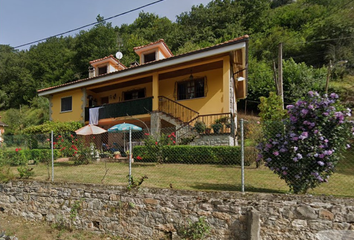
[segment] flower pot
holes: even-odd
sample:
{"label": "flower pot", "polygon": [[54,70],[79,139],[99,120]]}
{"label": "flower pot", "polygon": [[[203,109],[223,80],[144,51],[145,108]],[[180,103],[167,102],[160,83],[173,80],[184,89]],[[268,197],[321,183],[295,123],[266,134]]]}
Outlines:
{"label": "flower pot", "polygon": [[122,156],[119,154],[115,154],[114,157],[116,159],[118,159]]}
{"label": "flower pot", "polygon": [[212,125],[213,131],[215,134],[221,133],[220,132],[221,128],[222,130],[223,125],[220,123],[216,123]]}

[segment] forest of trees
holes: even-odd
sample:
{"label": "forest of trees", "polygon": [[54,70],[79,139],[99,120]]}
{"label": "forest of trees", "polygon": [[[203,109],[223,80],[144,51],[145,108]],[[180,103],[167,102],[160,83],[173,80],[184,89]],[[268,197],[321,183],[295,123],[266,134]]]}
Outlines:
{"label": "forest of trees", "polygon": [[[138,56],[134,53],[133,48],[163,38],[175,55],[217,44],[246,34],[250,35],[249,52],[248,100],[257,102],[261,96],[268,96],[270,91],[275,91],[274,76],[274,65],[277,61],[279,43],[283,43],[284,91],[285,103],[294,102],[310,89],[323,93],[327,75],[330,71],[332,81],[344,84],[353,79],[354,47],[354,0],[347,0],[212,0],[209,4],[195,6],[188,12],[181,13],[174,22],[165,17],[141,11],[139,17],[131,24],[115,26],[105,21],[103,16],[97,16],[97,25],[86,31],[81,31],[74,36],[54,37],[31,47],[27,50],[20,51],[8,45],[0,45],[0,108],[3,121],[9,125],[8,134],[21,132],[25,127],[40,124],[48,119],[48,101],[37,96],[36,90],[88,77],[89,61],[113,54],[120,50],[124,55],[122,63],[128,66],[133,62],[138,60]],[[334,64],[343,59],[349,61],[344,65]],[[334,83],[329,90],[341,90]],[[329,67],[330,60],[334,66]]]}

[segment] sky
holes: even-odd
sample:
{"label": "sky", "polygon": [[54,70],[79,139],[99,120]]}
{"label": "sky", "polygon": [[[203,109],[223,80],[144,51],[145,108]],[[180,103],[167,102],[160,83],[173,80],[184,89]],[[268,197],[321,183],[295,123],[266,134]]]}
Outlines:
{"label": "sky", "polygon": [[[159,0],[131,0],[35,0],[0,0],[0,44],[5,44],[14,47],[42,39],[78,28],[82,26],[96,22],[96,18],[99,13],[103,18],[108,18],[145,5],[156,2],[156,3],[139,10],[108,20],[114,26],[121,26],[121,24],[131,24],[138,16],[141,11],[157,14],[160,17],[167,17],[172,21],[176,21],[176,16],[189,11],[193,5],[206,4],[212,0]],[[16,49],[20,50],[29,49],[30,45]],[[69,34],[74,36],[81,30]],[[93,26],[82,29],[87,30]]]}

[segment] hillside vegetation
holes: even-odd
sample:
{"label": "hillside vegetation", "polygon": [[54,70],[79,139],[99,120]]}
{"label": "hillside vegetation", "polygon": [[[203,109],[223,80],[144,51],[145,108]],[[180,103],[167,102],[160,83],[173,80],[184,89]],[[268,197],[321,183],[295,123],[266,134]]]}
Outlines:
{"label": "hillside vegetation", "polygon": [[[28,126],[40,124],[48,119],[48,100],[37,97],[36,90],[88,77],[89,61],[113,54],[120,50],[124,55],[122,63],[128,66],[135,61],[139,60],[132,48],[163,38],[175,55],[217,44],[246,34],[250,35],[249,52],[248,100],[257,102],[261,96],[268,96],[270,91],[275,91],[273,65],[277,60],[279,43],[283,43],[284,87],[285,103],[290,103],[301,97],[310,89],[324,93],[327,76],[330,80],[329,91],[336,91],[349,106],[353,106],[354,86],[354,40],[354,0],[300,0],[296,1],[286,0],[213,0],[209,4],[195,6],[188,12],[181,13],[173,23],[167,18],[143,11],[133,23],[115,26],[105,21],[103,16],[97,16],[97,25],[86,31],[81,31],[74,36],[54,37],[31,47],[27,50],[20,51],[8,45],[0,45],[0,110],[4,111],[2,121],[8,124],[7,134],[19,133]],[[342,60],[347,60],[346,64],[338,64]]]}

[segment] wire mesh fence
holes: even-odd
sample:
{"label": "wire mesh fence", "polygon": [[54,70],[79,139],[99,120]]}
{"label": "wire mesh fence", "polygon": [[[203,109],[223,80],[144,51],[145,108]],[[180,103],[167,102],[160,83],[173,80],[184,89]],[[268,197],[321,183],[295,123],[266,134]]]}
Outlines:
{"label": "wire mesh fence", "polygon": [[[53,133],[53,144],[50,134],[6,137],[0,148],[0,161],[3,167],[5,163],[11,164],[11,171],[18,177],[18,167],[23,165],[34,174],[29,174],[31,179],[44,181],[48,180],[73,182],[137,186],[193,190],[228,191],[242,191],[284,193],[289,193],[289,181],[294,185],[298,182],[312,181],[316,180],[313,190],[309,189],[308,193],[354,197],[354,167],[353,150],[349,149],[334,162],[333,171],[329,178],[320,180],[319,176],[329,170],[322,165],[321,160],[329,156],[329,152],[322,156],[305,156],[311,152],[285,151],[279,149],[278,153],[270,152],[278,159],[283,159],[280,166],[270,165],[266,157],[259,158],[260,150],[258,146],[266,139],[266,134],[272,133],[275,137],[279,133],[277,127],[265,126],[258,121],[247,120],[237,124],[238,129],[236,138],[224,125],[223,130],[218,132],[200,131],[194,127],[189,129],[189,135],[181,134],[175,127],[164,128],[157,134],[151,134],[150,130],[145,128],[137,132],[104,133],[99,135],[78,136],[73,133]],[[316,145],[316,150],[323,149],[320,154],[325,154],[326,149]],[[290,146],[301,148],[302,141]],[[317,142],[310,142],[314,148]],[[54,163],[54,171],[52,171],[52,159]],[[281,145],[272,141],[273,145]],[[53,145],[53,160],[51,146]],[[128,163],[131,155],[131,164]],[[301,159],[298,154],[303,154]],[[298,159],[294,160],[297,155]]]}
{"label": "wire mesh fence", "polygon": [[[278,192],[286,192],[290,189],[296,193],[305,193],[344,196],[354,196],[354,171],[354,150],[348,145],[338,146],[339,140],[344,135],[350,136],[352,133],[351,127],[335,130],[331,124],[327,124],[322,126],[303,128],[302,127],[297,131],[289,122],[270,122],[262,123],[250,120],[244,122],[245,145],[255,147],[258,155],[255,166],[250,165],[245,167],[245,182],[247,191],[255,191]],[[304,124],[307,125],[312,123],[309,122]]]}

